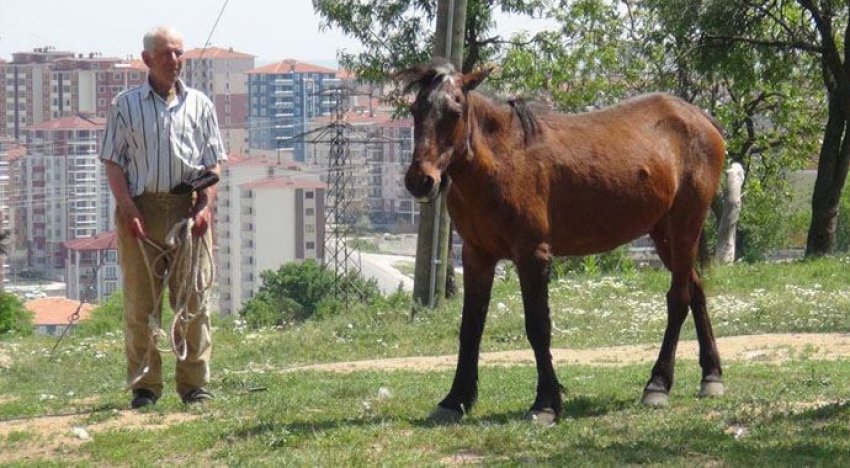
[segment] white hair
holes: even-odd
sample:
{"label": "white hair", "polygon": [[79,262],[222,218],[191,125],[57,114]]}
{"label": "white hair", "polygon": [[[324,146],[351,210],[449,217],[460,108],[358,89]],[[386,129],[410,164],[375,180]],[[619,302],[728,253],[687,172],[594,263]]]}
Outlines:
{"label": "white hair", "polygon": [[153,52],[155,45],[156,38],[160,37],[163,38],[173,38],[183,40],[182,35],[175,29],[169,26],[159,26],[145,33],[143,40],[144,51],[149,52]]}

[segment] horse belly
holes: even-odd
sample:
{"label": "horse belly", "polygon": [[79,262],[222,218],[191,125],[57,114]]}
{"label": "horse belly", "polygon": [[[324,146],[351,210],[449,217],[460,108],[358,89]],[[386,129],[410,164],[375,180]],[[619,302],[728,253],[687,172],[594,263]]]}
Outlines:
{"label": "horse belly", "polygon": [[617,178],[613,178],[606,184],[593,183],[581,184],[572,184],[570,188],[554,191],[550,208],[550,233],[552,249],[555,255],[585,255],[608,251],[648,233],[669,210],[672,205],[676,189],[675,180],[668,171],[652,170],[648,167],[638,165],[624,171],[629,173]]}

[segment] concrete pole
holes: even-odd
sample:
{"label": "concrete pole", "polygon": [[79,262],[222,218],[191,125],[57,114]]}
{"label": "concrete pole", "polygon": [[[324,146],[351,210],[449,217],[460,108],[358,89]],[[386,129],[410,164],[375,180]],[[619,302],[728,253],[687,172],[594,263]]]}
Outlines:
{"label": "concrete pole", "polygon": [[[446,205],[445,196],[440,195],[434,201],[420,205],[420,219],[419,223],[413,297],[417,303],[435,308],[441,305],[445,298],[445,288],[446,282],[450,233],[450,221]],[[460,70],[463,57],[463,40],[465,32],[466,12],[467,0],[439,0],[438,5],[436,30],[432,56],[446,58]]]}

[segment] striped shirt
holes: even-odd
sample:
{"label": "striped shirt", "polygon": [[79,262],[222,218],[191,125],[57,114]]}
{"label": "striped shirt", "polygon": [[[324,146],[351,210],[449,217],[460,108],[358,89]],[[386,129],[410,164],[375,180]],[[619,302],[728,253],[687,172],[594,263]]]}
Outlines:
{"label": "striped shirt", "polygon": [[220,161],[227,160],[216,118],[214,106],[206,96],[197,90],[186,87],[182,80],[177,80],[177,97],[168,103],[154,91],[147,80],[143,85],[119,94],[111,103],[100,159],[116,163],[123,168],[127,177],[130,195],[134,197],[146,193],[166,193],[181,182],[191,180],[206,168],[212,168]]}

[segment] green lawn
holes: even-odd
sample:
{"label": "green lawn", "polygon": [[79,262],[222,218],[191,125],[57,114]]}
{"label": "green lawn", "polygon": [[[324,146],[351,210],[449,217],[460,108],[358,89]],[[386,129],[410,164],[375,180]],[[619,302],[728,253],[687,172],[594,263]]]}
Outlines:
{"label": "green lawn", "polygon": [[[312,371],[279,372],[301,364],[393,357],[455,354],[460,303],[458,298],[439,311],[411,313],[405,302],[392,307],[358,307],[345,314],[280,329],[250,330],[237,322],[216,320],[212,389],[217,399],[204,407],[185,408],[170,390],[154,409],[138,415],[126,410],[129,395],[123,389],[124,362],[120,330],[94,337],[71,336],[61,343],[53,360],[49,353],[56,340],[40,337],[1,339],[0,350],[12,363],[0,368],[0,464],[152,465],[175,463],[227,465],[392,466],[461,464],[508,465],[526,464],[608,466],[651,464],[682,466],[707,465],[848,466],[850,459],[850,361],[811,361],[804,353],[785,363],[724,361],[727,395],[721,399],[697,400],[699,369],[693,361],[680,361],[670,407],[652,411],[639,406],[640,392],[652,363],[624,366],[558,366],[559,376],[567,389],[564,420],[554,428],[539,428],[522,421],[522,414],[532,402],[535,384],[534,367],[481,368],[479,403],[465,422],[448,428],[425,425],[425,416],[451,385],[451,371],[367,371],[344,374]],[[710,311],[718,336],[782,332],[848,332],[850,328],[847,258],[772,265],[739,265],[714,269],[705,276]],[[668,279],[662,272],[642,271],[622,277],[569,277],[552,282],[553,347],[584,348],[626,344],[658,345],[665,320],[664,294]],[[482,351],[526,349],[517,281],[497,280]],[[71,433],[74,426],[85,428],[92,439],[80,440]],[[688,320],[682,339],[694,339],[693,324]],[[73,413],[68,419],[42,416]],[[165,357],[167,370],[175,358]]]}

